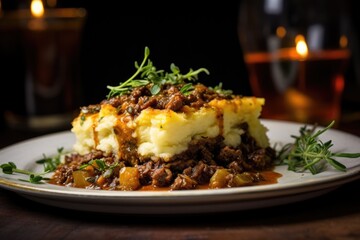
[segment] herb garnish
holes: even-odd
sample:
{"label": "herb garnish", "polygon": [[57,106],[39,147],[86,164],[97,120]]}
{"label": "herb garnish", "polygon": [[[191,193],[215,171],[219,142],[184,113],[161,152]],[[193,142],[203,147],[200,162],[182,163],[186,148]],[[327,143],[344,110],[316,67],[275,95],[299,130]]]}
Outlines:
{"label": "herb garnish", "polygon": [[86,168],[89,166],[95,167],[98,170],[103,173],[103,177],[108,178],[112,175],[115,168],[119,166],[119,163],[117,162],[111,165],[107,165],[103,159],[94,159],[92,160],[91,160],[87,163],[83,164],[78,168],[81,170]]}
{"label": "herb garnish", "polygon": [[212,90],[218,93],[218,94],[222,94],[223,95],[228,96],[233,94],[233,91],[231,90],[227,90],[223,89],[222,84],[222,82],[220,82],[217,86],[213,87],[208,87]]}
{"label": "herb garnish", "polygon": [[29,175],[29,180],[25,180],[21,179],[20,180],[38,184],[43,182],[41,181],[46,180],[50,180],[50,179],[43,176],[44,175],[48,173],[53,172],[56,168],[61,162],[61,157],[64,153],[63,152],[63,148],[59,148],[58,150],[58,154],[53,157],[47,157],[43,154],[43,159],[37,160],[36,163],[41,164],[43,164],[44,168],[44,172],[40,173],[37,173],[21,169],[18,169],[14,162],[3,163],[0,167],[2,169],[3,173],[8,174],[18,173],[26,175]]}
{"label": "herb garnish", "polygon": [[328,164],[340,171],[346,171],[346,166],[334,159],[336,157],[355,158],[360,157],[360,153],[343,153],[341,152],[333,153],[330,149],[333,145],[331,140],[324,142],[318,139],[320,135],[329,129],[334,125],[335,121],[332,121],[328,126],[315,132],[316,126],[311,129],[307,128],[306,125],[300,128],[300,136],[291,135],[291,137],[295,139],[295,143],[289,143],[283,146],[278,152],[277,160],[279,165],[288,165],[288,170],[298,172],[302,172],[309,170],[313,174],[317,174],[325,169],[326,164]]}
{"label": "herb garnish", "polygon": [[[119,96],[130,93],[132,90],[134,88],[147,85],[152,84],[150,91],[152,95],[156,95],[161,91],[161,87],[166,84],[170,84],[174,85],[185,84],[180,90],[184,95],[189,94],[189,91],[193,91],[193,87],[191,83],[186,83],[185,80],[190,81],[194,81],[198,80],[198,73],[204,72],[209,75],[209,71],[205,68],[201,68],[195,71],[191,68],[188,73],[184,75],[180,74],[180,70],[173,62],[170,66],[171,73],[166,72],[163,70],[157,70],[150,59],[148,59],[150,52],[149,48],[145,47],[144,59],[140,65],[140,67],[136,61],[135,63],[135,67],[137,70],[129,79],[124,82],[120,82],[118,86],[107,86],[107,88],[111,90],[107,96],[108,99],[115,96]],[[139,79],[136,78],[140,75]]]}

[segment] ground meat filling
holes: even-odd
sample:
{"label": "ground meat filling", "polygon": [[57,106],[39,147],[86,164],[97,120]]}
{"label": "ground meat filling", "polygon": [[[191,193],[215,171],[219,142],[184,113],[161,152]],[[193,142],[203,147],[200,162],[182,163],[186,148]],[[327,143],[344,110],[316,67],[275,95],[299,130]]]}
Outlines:
{"label": "ground meat filling", "polygon": [[118,109],[118,113],[121,114],[126,112],[132,116],[138,116],[142,110],[150,107],[154,109],[169,109],[178,112],[185,111],[183,106],[188,106],[198,110],[214,99],[230,99],[234,96],[220,94],[202,84],[196,84],[193,91],[189,94],[185,95],[180,91],[182,86],[183,85],[164,85],[160,93],[152,96],[150,89],[151,85],[136,88],[129,94],[114,97],[109,99],[103,100],[100,104],[87,106],[82,108],[82,113],[92,113],[100,111],[100,105],[106,103],[111,105]]}
{"label": "ground meat filling", "polygon": [[[261,176],[258,172],[272,167],[272,160],[275,156],[275,151],[269,147],[265,149],[257,147],[254,139],[249,134],[245,133],[241,136],[242,140],[242,144],[235,148],[224,145],[222,137],[194,139],[190,143],[187,150],[172,157],[171,161],[165,162],[159,159],[141,157],[137,163],[123,161],[119,162],[112,156],[106,156],[100,151],[95,151],[85,155],[73,154],[65,157],[65,164],[59,166],[54,175],[52,181],[55,184],[94,189],[121,190],[138,190],[145,186],[160,187],[166,187],[172,190],[196,189],[200,186],[207,185],[211,188],[217,188],[232,187],[242,185],[251,185],[262,180]],[[74,174],[74,172],[85,172],[86,174],[84,186],[79,186],[73,178],[80,174]],[[122,169],[127,169],[130,176],[131,182],[122,185],[121,176]],[[101,167],[97,161],[103,162],[105,166]]]}

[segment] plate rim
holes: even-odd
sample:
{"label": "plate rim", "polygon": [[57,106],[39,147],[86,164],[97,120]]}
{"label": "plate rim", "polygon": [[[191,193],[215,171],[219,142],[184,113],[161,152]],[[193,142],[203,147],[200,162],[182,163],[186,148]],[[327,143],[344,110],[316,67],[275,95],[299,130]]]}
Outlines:
{"label": "plate rim", "polygon": [[[52,188],[40,187],[36,184],[26,183],[12,179],[4,178],[5,174],[0,173],[0,187],[17,193],[23,196],[33,198],[42,198],[50,201],[60,197],[64,200],[73,201],[84,201],[84,199],[94,201],[98,200],[110,202],[121,202],[127,204],[139,204],[147,201],[171,204],[181,203],[187,206],[201,201],[207,196],[211,196],[209,202],[218,202],[221,197],[225,201],[248,201],[263,200],[313,192],[326,191],[326,189],[332,189],[360,178],[360,163],[342,173],[337,173],[333,175],[324,176],[314,184],[310,182],[302,183],[289,183],[282,185],[278,183],[266,185],[233,188],[217,189],[201,189],[189,190],[167,191],[120,191],[98,190],[78,189],[45,183]],[[17,148],[54,138],[62,137],[75,139],[73,134],[70,130],[65,130],[36,137],[25,140],[19,142],[0,149],[0,163],[2,162],[1,157],[4,153],[13,151]],[[287,124],[292,127],[299,127],[305,124],[295,122],[276,120],[260,119],[265,126],[268,124]],[[337,129],[329,129],[329,132],[353,137],[360,141],[360,137]]]}

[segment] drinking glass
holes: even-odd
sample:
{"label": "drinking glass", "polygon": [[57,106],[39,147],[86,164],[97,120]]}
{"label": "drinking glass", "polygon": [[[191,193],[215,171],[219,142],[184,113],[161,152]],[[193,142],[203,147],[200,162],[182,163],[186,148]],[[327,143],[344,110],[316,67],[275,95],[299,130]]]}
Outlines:
{"label": "drinking glass", "polygon": [[248,72],[250,83],[254,96],[266,98],[262,114],[262,118],[286,120],[307,123],[316,123],[322,125],[327,125],[333,120],[338,121],[341,113],[341,102],[345,81],[344,74],[347,68],[350,56],[349,39],[351,28],[348,5],[347,1],[303,0],[242,0],[240,6],[238,28],[238,34]]}
{"label": "drinking glass", "polygon": [[10,90],[3,93],[4,99],[11,99],[4,101],[4,119],[9,128],[30,131],[52,131],[71,128],[70,122],[78,112],[80,103],[80,51],[82,31],[86,16],[86,10],[79,8],[58,8],[44,9],[41,16],[36,15],[32,8],[24,8],[4,12],[0,17],[0,53],[3,73],[2,77]]}

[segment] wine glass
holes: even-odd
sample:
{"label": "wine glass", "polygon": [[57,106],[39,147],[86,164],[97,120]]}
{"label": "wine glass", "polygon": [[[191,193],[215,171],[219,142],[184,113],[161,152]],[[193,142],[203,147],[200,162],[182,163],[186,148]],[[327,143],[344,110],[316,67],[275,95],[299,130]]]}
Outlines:
{"label": "wine glass", "polygon": [[344,74],[347,68],[351,54],[349,43],[351,28],[348,5],[348,1],[302,0],[242,0],[240,6],[238,24],[238,34],[248,72],[250,84],[254,95],[265,98],[266,102],[262,114],[263,118],[286,120],[308,123],[316,123],[327,126],[332,120],[339,120],[341,109],[341,99],[345,83]]}

